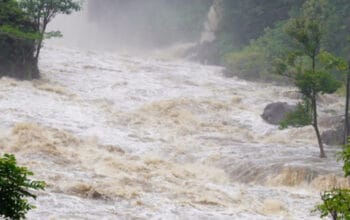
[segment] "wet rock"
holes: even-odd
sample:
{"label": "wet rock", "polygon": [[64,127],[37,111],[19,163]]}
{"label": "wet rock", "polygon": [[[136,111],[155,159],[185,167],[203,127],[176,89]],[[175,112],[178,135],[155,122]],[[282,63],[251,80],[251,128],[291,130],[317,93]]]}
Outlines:
{"label": "wet rock", "polygon": [[319,103],[324,104],[328,104],[326,105],[337,103],[339,101],[339,97],[333,94],[322,94],[324,95],[319,95],[318,98]]}
{"label": "wet rock", "polygon": [[215,65],[219,65],[221,56],[220,52],[219,43],[216,36],[222,19],[223,18],[224,6],[223,0],[214,0],[212,5],[208,13],[207,19],[204,25],[204,30],[202,33],[200,43],[198,43],[196,47],[194,47],[191,54],[193,59],[200,62],[204,64]]}
{"label": "wet rock", "polygon": [[89,198],[90,197],[94,199],[103,199],[104,197],[102,194],[94,190],[95,191],[90,192]]}
{"label": "wet rock", "polygon": [[320,121],[320,125],[328,128],[328,130],[325,130],[321,135],[321,137],[324,143],[328,145],[342,145],[344,141],[344,118],[342,117],[329,117],[331,118],[321,119]]}
{"label": "wet rock", "polygon": [[344,122],[344,117],[342,116],[320,116],[319,119],[319,126],[328,130],[335,129],[339,128],[339,126],[343,126]]}
{"label": "wet rock", "polygon": [[282,102],[275,102],[277,103],[272,103],[267,105],[264,110],[262,117],[267,123],[275,125],[279,125],[289,112],[295,111],[296,107],[296,105],[289,105],[288,103]]}
{"label": "wet rock", "polygon": [[337,130],[328,130],[323,132],[321,136],[322,139],[325,144],[330,145],[341,145],[343,143],[343,139],[344,129],[339,129]]}

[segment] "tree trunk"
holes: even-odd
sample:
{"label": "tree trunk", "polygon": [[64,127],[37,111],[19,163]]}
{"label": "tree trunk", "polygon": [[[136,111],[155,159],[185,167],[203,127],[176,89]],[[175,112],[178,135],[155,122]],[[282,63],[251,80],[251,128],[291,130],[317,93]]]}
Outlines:
{"label": "tree trunk", "polygon": [[315,75],[316,67],[316,53],[315,51],[311,57],[312,61],[312,70]]}
{"label": "tree trunk", "polygon": [[337,220],[338,218],[338,212],[336,211],[332,211],[331,214],[333,220]]}
{"label": "tree trunk", "polygon": [[[322,158],[326,158],[326,154],[325,154],[323,145],[320,133],[318,126],[318,122],[317,107],[317,97],[315,92],[313,92],[311,96],[311,102],[313,114],[313,125],[317,138],[318,143],[320,150],[320,157]],[[311,56],[312,62],[312,70],[315,75],[316,67],[316,54],[315,52],[313,56]]]}
{"label": "tree trunk", "polygon": [[47,18],[44,18],[43,25],[42,29],[40,33],[40,38],[38,43],[37,46],[35,57],[36,64],[38,65],[39,57],[42,46],[44,39],[45,33],[47,26],[48,23]]}
{"label": "tree trunk", "polygon": [[312,100],[313,118],[313,126],[317,137],[318,143],[320,150],[320,157],[322,158],[326,158],[326,154],[325,154],[323,145],[321,137],[318,126],[317,109],[316,96],[314,93],[312,96]]}
{"label": "tree trunk", "polygon": [[345,117],[344,134],[344,144],[346,144],[348,143],[349,131],[350,133],[349,124],[349,108],[350,90],[350,60],[349,62],[349,67],[346,78],[346,98],[345,113]]}
{"label": "tree trunk", "polygon": [[35,61],[38,66],[39,57],[42,45],[43,39],[40,39],[37,45],[35,57]]}

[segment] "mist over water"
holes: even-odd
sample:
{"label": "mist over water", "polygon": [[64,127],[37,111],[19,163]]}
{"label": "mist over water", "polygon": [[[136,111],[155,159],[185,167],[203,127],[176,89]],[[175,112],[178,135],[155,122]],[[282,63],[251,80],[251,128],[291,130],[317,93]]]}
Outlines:
{"label": "mist over water", "polygon": [[[130,8],[118,17],[140,14],[139,19],[122,19],[105,25],[92,16],[86,4],[83,11],[69,16],[59,16],[50,26],[51,30],[61,30],[64,35],[62,39],[49,40],[43,50],[40,65],[43,78],[32,82],[18,81],[3,77],[0,81],[0,116],[2,120],[1,130],[6,130],[0,140],[0,148],[12,152],[41,179],[48,183],[47,191],[41,193],[34,203],[38,208],[30,212],[29,219],[261,219],[318,219],[317,214],[309,212],[319,200],[319,191],[337,186],[348,186],[348,181],[341,176],[341,166],[335,159],[336,147],[327,146],[328,159],[318,159],[319,150],[311,127],[282,130],[265,122],[260,116],[267,104],[275,101],[298,102],[295,88],[250,82],[234,78],[224,78],[223,67],[203,65],[168,56],[176,51],[171,45],[181,43],[185,49],[188,42],[200,42],[204,27],[211,23],[206,18],[218,19],[209,3],[197,38],[179,33],[179,39],[164,41],[162,32],[143,35],[139,23],[144,12],[154,10],[153,6],[149,8],[138,7],[127,1],[114,1],[124,4],[123,9]],[[324,102],[320,101],[320,116],[326,121],[330,109],[339,114],[344,107],[339,97],[323,96]],[[155,50],[159,45],[165,52],[152,57],[147,53],[132,55],[137,51]],[[155,1],[170,11],[167,1]],[[117,30],[109,30],[114,24]],[[138,0],[133,2],[151,2]]]}
{"label": "mist over water", "polygon": [[108,45],[110,47],[115,44],[111,40],[107,41],[103,39],[107,37],[107,34],[99,30],[99,27],[95,23],[88,21],[87,4],[86,1],[81,11],[73,13],[72,15],[59,15],[50,23],[48,27],[49,31],[54,31],[59,30],[63,34],[63,38],[54,38],[47,41],[47,44],[51,44],[63,46],[71,46],[83,49],[94,49],[99,50],[108,49]]}
{"label": "mist over water", "polygon": [[200,36],[207,18],[206,14],[211,5],[211,0],[192,0],[193,8],[187,8],[192,6],[181,0],[177,1],[161,0],[144,1],[138,0],[127,1],[123,0],[111,1],[104,1],[90,0],[84,2],[82,11],[70,15],[58,16],[50,25],[49,30],[61,30],[64,37],[60,39],[49,40],[57,44],[71,45],[87,49],[99,49],[113,51],[138,51],[151,50],[170,47],[174,45],[193,43],[199,42]]}

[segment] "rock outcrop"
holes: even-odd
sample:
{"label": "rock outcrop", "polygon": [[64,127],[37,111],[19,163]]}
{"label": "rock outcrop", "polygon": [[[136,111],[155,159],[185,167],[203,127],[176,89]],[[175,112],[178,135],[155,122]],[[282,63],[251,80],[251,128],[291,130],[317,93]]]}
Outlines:
{"label": "rock outcrop", "polygon": [[336,116],[338,117],[333,117],[322,119],[320,119],[320,125],[329,129],[325,130],[321,135],[321,137],[324,143],[328,145],[342,145],[344,142],[344,136],[345,128],[344,130],[345,122],[344,117],[342,117]]}
{"label": "rock outcrop", "polygon": [[296,107],[295,105],[289,105],[288,103],[284,102],[275,102],[277,103],[272,103],[266,106],[262,115],[262,117],[267,123],[275,125],[279,125],[283,120],[286,117],[287,113],[295,111]]}
{"label": "rock outcrop", "polygon": [[189,55],[191,59],[196,60],[204,64],[214,65],[218,65],[219,63],[220,56],[216,34],[219,28],[219,26],[223,16],[223,0],[214,0],[212,5],[208,13],[207,19],[204,25],[204,29],[201,35],[201,39],[193,49],[189,51]]}

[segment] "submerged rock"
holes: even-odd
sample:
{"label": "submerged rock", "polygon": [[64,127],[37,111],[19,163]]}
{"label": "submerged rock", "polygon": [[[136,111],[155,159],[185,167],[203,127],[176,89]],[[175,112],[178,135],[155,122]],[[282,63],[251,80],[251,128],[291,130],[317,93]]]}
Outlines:
{"label": "submerged rock", "polygon": [[321,136],[322,139],[325,144],[330,145],[339,145],[343,144],[344,134],[344,130],[343,128],[339,128],[335,130],[328,130],[323,132]]}
{"label": "submerged rock", "polygon": [[344,144],[344,136],[345,128],[344,130],[345,122],[344,116],[332,116],[330,117],[320,118],[319,123],[320,126],[325,128],[326,129],[321,135],[322,140],[325,144],[330,145],[340,145]]}
{"label": "submerged rock", "polygon": [[262,117],[267,123],[275,125],[279,125],[285,117],[286,117],[287,113],[295,111],[296,107],[296,105],[289,105],[288,103],[284,102],[275,102],[277,103],[272,103],[267,105],[264,110]]}

